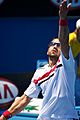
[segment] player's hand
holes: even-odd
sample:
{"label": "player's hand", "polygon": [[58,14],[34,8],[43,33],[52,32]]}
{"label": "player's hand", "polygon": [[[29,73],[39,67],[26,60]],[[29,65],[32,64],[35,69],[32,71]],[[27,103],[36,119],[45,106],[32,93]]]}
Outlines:
{"label": "player's hand", "polygon": [[66,19],[67,18],[67,14],[71,6],[71,4],[70,2],[67,6],[67,0],[63,0],[60,5],[59,8],[59,15],[61,19]]}

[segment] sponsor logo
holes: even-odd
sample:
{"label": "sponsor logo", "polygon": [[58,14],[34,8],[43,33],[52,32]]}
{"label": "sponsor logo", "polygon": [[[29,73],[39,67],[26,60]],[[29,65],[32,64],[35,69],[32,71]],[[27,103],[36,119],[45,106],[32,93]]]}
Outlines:
{"label": "sponsor logo", "polygon": [[12,83],[8,80],[4,78],[0,78],[0,106],[2,104],[9,103],[14,100],[14,99],[18,94],[18,88]]}
{"label": "sponsor logo", "polygon": [[[80,7],[80,0],[67,0],[67,4],[71,3],[71,8],[76,8]],[[60,3],[64,0],[51,0],[52,3],[58,6],[60,5]]]}

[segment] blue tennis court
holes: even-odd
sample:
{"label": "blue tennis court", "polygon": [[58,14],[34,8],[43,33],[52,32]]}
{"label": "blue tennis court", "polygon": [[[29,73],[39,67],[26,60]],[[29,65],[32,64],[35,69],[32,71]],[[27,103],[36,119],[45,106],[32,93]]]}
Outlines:
{"label": "blue tennis court", "polygon": [[23,113],[19,114],[9,119],[12,120],[36,120],[38,116],[37,114],[30,114],[26,113]]}

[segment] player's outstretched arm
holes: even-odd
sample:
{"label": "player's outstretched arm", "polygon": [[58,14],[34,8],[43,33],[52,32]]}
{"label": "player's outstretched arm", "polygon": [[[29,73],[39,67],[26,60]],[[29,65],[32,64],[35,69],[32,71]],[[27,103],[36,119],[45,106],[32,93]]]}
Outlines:
{"label": "player's outstretched arm", "polygon": [[31,98],[30,98],[24,94],[23,95],[13,102],[13,103],[9,109],[2,114],[4,115],[1,115],[0,120],[6,120],[20,112],[24,109],[29,102],[30,102]]}

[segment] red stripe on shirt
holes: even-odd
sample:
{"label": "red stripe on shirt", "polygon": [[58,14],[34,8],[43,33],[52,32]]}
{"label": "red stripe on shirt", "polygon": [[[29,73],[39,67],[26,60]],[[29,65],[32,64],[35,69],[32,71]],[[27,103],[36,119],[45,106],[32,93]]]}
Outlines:
{"label": "red stripe on shirt", "polygon": [[54,69],[52,69],[48,72],[47,72],[42,76],[37,79],[34,79],[33,83],[34,82],[35,84],[39,83],[37,82],[45,78],[46,76],[47,78],[50,74],[51,73],[56,69],[56,65],[52,68]]}

